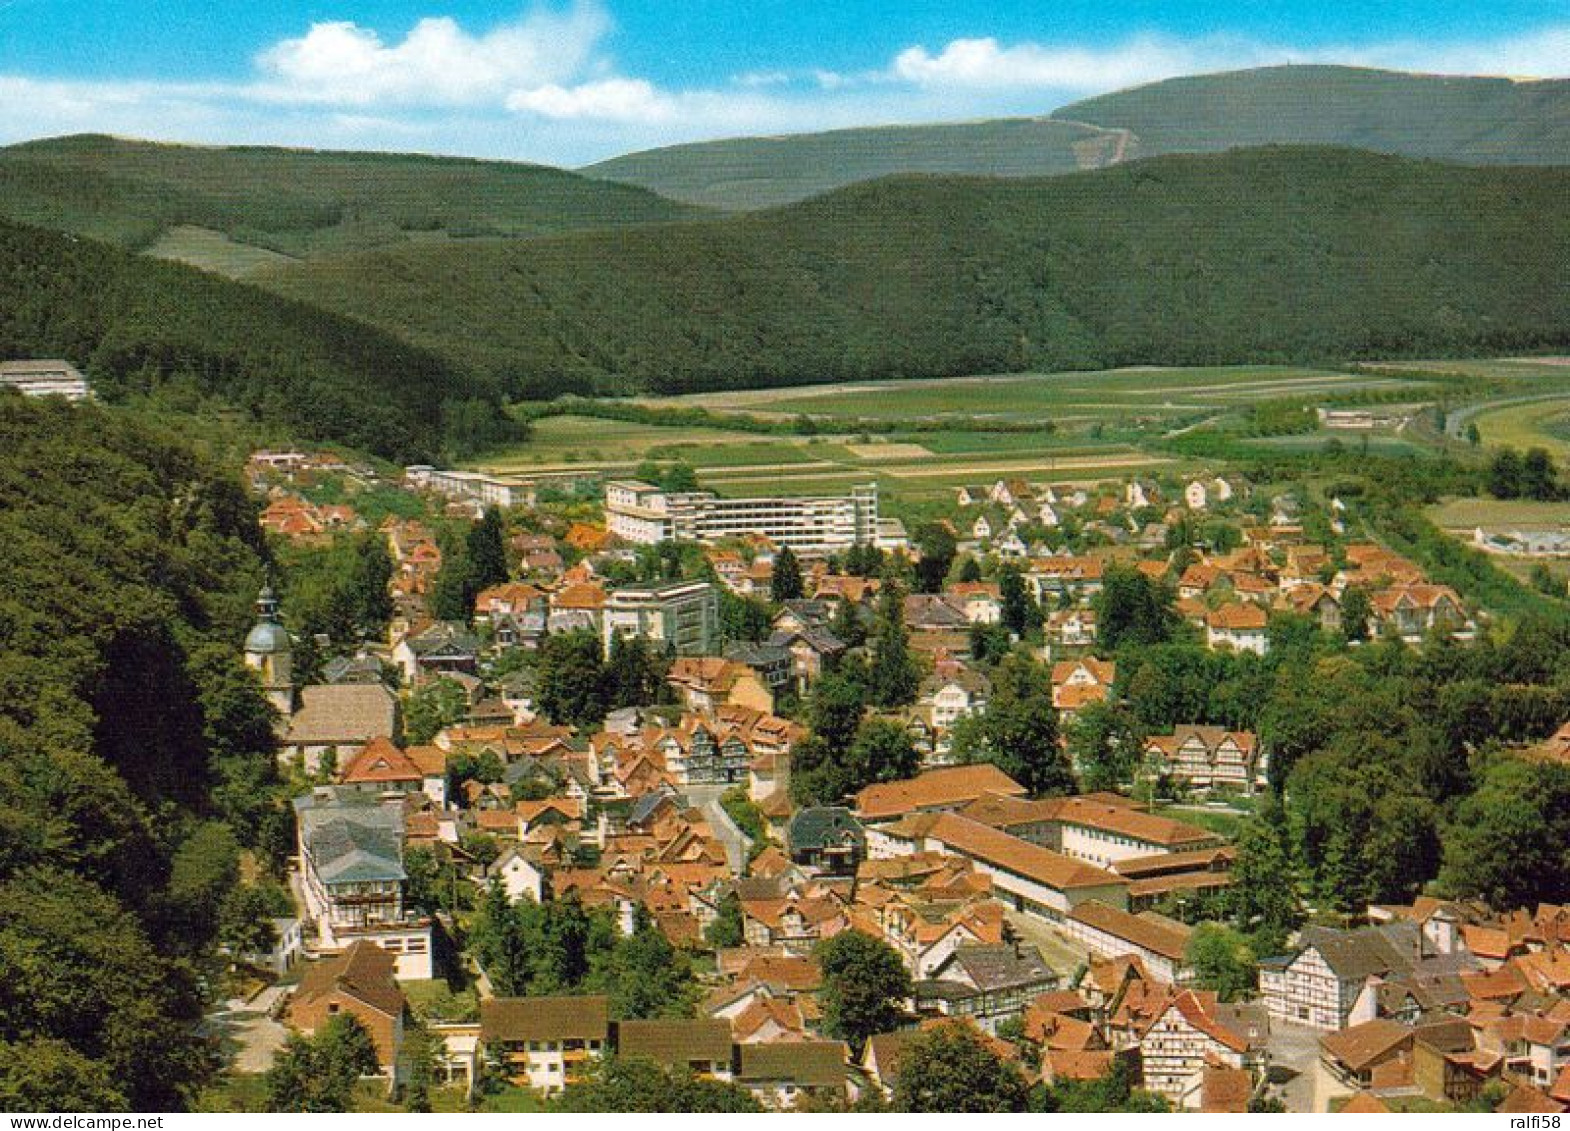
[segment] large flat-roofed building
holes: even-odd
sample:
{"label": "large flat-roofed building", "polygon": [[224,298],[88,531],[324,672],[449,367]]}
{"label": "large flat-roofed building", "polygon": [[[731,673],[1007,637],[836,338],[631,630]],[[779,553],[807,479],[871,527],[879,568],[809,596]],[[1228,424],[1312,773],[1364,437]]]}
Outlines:
{"label": "large flat-roofed building", "polygon": [[654,585],[627,586],[613,591],[606,597],[601,620],[605,652],[608,657],[615,636],[642,637],[660,651],[668,649],[678,655],[695,656],[712,654],[719,644],[719,616],[717,591],[711,583],[700,581]]}
{"label": "large flat-roofed building", "polygon": [[0,361],[0,388],[13,388],[28,396],[60,396],[73,401],[87,399],[90,394],[89,384],[83,374],[67,361],[48,359]]}
{"label": "large flat-roofed building", "polygon": [[405,481],[409,486],[458,500],[474,500],[485,505],[506,508],[535,506],[541,492],[547,490],[568,491],[598,480],[598,473],[592,471],[546,472],[498,476],[481,472],[444,469],[422,464],[405,467]]}
{"label": "large flat-roofed building", "polygon": [[880,534],[877,485],[856,486],[844,496],[782,496],[729,498],[702,491],[672,493],[639,481],[624,480],[608,482],[605,493],[606,521],[610,532],[631,543],[650,544],[668,540],[711,542],[762,534],[778,545],[798,551],[833,551],[861,544],[877,544]]}

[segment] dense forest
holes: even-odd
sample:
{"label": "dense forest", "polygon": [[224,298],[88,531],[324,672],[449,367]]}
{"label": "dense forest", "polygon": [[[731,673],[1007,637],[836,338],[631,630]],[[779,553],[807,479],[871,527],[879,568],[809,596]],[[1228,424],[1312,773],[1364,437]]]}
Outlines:
{"label": "dense forest", "polygon": [[260,429],[294,440],[338,441],[393,459],[413,461],[507,432],[491,385],[378,329],[184,266],[136,256],[95,242],[0,222],[0,357],[65,357],[83,369],[106,400],[145,394],[177,410],[236,410]]}
{"label": "dense forest", "polygon": [[195,147],[82,135],[0,147],[0,217],[95,238],[134,250],[147,249],[171,226],[195,226],[221,233],[235,241],[285,256],[306,257],[414,241],[485,236],[532,236],[576,229],[673,220],[697,214],[698,210],[638,188],[589,179],[563,170],[528,164],[421,155],[315,151],[258,147]]}
{"label": "dense forest", "polygon": [[0,1110],[174,1110],[185,1106],[211,1069],[209,1051],[195,1032],[222,910],[236,889],[242,851],[269,862],[290,842],[288,815],[274,780],[270,709],[237,653],[265,565],[254,509],[238,481],[208,466],[185,446],[113,410],[31,401],[7,393],[0,396],[0,556],[5,580],[0,617]]}
{"label": "dense forest", "polygon": [[537,240],[401,249],[262,272],[257,280],[293,296],[397,330],[418,344],[495,375],[512,394],[545,397],[568,391],[676,393],[777,384],[1123,365],[1325,361],[1351,357],[1523,351],[1570,342],[1570,227],[1545,223],[1570,195],[1570,169],[1453,167],[1334,149],[1260,149],[1213,156],[1160,158],[1096,172],[1033,180],[906,178],[871,182],[783,209],[711,221]]}

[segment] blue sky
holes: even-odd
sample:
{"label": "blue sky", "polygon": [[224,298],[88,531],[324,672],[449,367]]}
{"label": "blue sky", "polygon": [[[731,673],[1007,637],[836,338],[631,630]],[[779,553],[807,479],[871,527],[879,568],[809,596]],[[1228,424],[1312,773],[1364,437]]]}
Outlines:
{"label": "blue sky", "polygon": [[1045,112],[1082,96],[1178,74],[1297,61],[1543,78],[1570,76],[1570,4],[1496,0],[1486,6],[1431,0],[1345,4],[1292,0],[1187,4],[1150,0],[1081,0],[809,3],[804,0],[384,0],[258,0],[239,5],[200,0],[0,0],[0,142],[87,130],[172,140],[415,150],[576,164],[637,148],[719,136]]}

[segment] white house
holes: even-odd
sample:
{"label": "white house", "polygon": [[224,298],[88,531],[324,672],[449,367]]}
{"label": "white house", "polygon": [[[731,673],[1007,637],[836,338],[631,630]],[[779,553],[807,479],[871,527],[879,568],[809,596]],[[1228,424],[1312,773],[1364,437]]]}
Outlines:
{"label": "white house", "polygon": [[544,903],[545,875],[543,869],[526,855],[522,847],[516,844],[509,844],[485,870],[485,882],[498,881],[509,901],[515,903],[526,897],[536,903]]}

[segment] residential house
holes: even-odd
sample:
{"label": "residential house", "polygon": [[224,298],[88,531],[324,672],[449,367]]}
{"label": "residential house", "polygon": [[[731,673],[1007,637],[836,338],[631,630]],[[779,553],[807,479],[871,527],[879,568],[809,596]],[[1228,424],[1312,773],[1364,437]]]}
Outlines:
{"label": "residential house", "polygon": [[485,884],[498,883],[510,902],[514,904],[525,897],[536,903],[545,903],[546,875],[544,868],[530,856],[521,844],[507,844],[492,862],[483,869]]}
{"label": "residential house", "polygon": [[433,977],[431,924],[405,903],[406,872],[403,867],[404,809],[402,801],[380,802],[357,793],[347,793],[324,787],[295,799],[300,882],[308,914],[318,935],[318,949],[327,952],[342,950],[358,940],[372,941],[395,957],[399,979],[420,979]]}
{"label": "residential house", "polygon": [[932,1010],[943,1015],[970,1019],[986,1032],[995,1034],[999,1024],[1012,1017],[1019,1017],[1030,1002],[1057,985],[1058,977],[1036,947],[1013,942],[988,945],[961,945],[914,990],[919,1010],[925,1002]]}
{"label": "residential house", "polygon": [[1257,738],[1252,732],[1230,731],[1220,727],[1190,725],[1175,728],[1171,734],[1151,736],[1144,753],[1160,772],[1194,790],[1224,789],[1239,792],[1250,792],[1266,784],[1266,761],[1261,755]]}
{"label": "residential house", "polygon": [[1260,962],[1260,990],[1272,1019],[1325,1030],[1345,1029],[1368,978],[1410,972],[1431,949],[1426,948],[1420,926],[1407,920],[1400,920],[1354,930],[1314,927],[1304,928],[1293,953]]}
{"label": "residential house", "polygon": [[375,1048],[379,1072],[396,1085],[404,1033],[405,997],[397,982],[397,960],[371,941],[355,941],[343,951],[305,966],[298,985],[288,999],[286,1018],[290,1026],[310,1036],[335,1015],[353,1016],[365,1029]]}
{"label": "residential house", "polygon": [[867,857],[867,844],[865,831],[848,808],[835,806],[806,807],[796,812],[789,822],[787,834],[787,849],[792,862],[819,874],[855,876],[858,865]]}
{"label": "residential house", "polygon": [[826,1040],[802,1040],[780,1043],[744,1043],[739,1046],[736,1082],[747,1089],[768,1109],[782,1111],[795,1109],[804,1099],[819,1102],[845,1102],[854,1098],[848,1063],[848,1050],[843,1042]]}
{"label": "residential house", "polygon": [[734,1052],[730,1022],[716,1019],[688,1020],[626,1020],[618,1022],[616,1028],[617,1053],[624,1058],[648,1058],[666,1069],[690,1074],[699,1079],[730,1080],[735,1076]]}
{"label": "residential house", "polygon": [[1090,656],[1077,659],[1060,661],[1053,665],[1051,671],[1052,699],[1054,707],[1070,717],[1089,703],[1109,701],[1116,676],[1116,664],[1111,661],[1103,661]]}
{"label": "residential house", "polygon": [[1238,602],[1223,605],[1210,611],[1206,619],[1206,644],[1213,649],[1224,648],[1241,652],[1251,652],[1262,657],[1268,650],[1268,613],[1258,605],[1250,602]]}
{"label": "residential house", "polygon": [[1217,1002],[1215,994],[1186,989],[1176,994],[1143,1033],[1139,1043],[1143,1086],[1178,1102],[1193,1077],[1212,1066],[1247,1071],[1251,1077],[1263,1064],[1269,1027],[1262,1010],[1254,1009],[1257,1019],[1253,1026],[1239,1019],[1236,1011],[1228,1011]]}
{"label": "residential house", "polygon": [[741,706],[766,713],[772,712],[774,704],[773,692],[763,676],[745,663],[712,656],[681,656],[672,662],[666,677],[667,681],[677,692],[690,710],[709,713],[725,705]]}
{"label": "residential house", "polygon": [[606,1053],[610,1039],[608,998],[596,995],[484,999],[480,1006],[481,1038],[488,1056],[500,1065],[502,1075],[515,1085],[531,1088],[548,1097],[586,1078],[587,1071]]}

